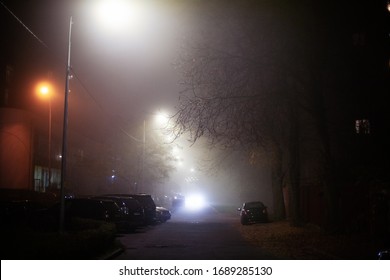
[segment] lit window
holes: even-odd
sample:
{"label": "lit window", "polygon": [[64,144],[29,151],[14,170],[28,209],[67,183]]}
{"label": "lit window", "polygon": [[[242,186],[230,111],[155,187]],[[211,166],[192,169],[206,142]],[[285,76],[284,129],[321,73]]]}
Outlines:
{"label": "lit window", "polygon": [[357,134],[370,134],[370,123],[368,119],[360,119],[355,121],[355,130]]}

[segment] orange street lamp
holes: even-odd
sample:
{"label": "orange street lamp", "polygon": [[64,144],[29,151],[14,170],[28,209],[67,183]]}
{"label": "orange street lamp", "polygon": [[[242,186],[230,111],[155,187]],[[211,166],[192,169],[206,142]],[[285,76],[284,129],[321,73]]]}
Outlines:
{"label": "orange street lamp", "polygon": [[49,99],[49,122],[48,141],[48,187],[50,187],[51,183],[51,148],[52,120],[52,113],[51,98],[50,93],[51,95],[51,86],[46,83],[42,83],[38,85],[37,90],[40,95]]}

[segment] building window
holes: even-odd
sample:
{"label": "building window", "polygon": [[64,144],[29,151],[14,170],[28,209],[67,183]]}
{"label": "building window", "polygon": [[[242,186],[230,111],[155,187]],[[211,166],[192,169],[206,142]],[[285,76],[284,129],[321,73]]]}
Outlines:
{"label": "building window", "polygon": [[357,134],[370,134],[370,123],[368,119],[360,119],[355,121],[355,130]]}

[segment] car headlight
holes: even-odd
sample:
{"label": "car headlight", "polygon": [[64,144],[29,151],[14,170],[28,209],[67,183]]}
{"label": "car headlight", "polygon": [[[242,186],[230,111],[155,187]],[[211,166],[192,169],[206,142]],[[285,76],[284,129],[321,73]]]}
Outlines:
{"label": "car headlight", "polygon": [[198,210],[204,208],[206,205],[206,201],[203,195],[198,194],[194,194],[185,197],[185,207],[190,210]]}

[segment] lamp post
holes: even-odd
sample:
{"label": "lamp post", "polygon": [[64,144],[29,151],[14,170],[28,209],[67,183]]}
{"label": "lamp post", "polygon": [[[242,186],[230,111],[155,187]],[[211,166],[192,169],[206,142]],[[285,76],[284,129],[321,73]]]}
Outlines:
{"label": "lamp post", "polygon": [[64,231],[65,206],[65,191],[64,191],[66,179],[66,170],[67,148],[67,139],[68,117],[68,105],[69,87],[69,83],[71,72],[71,68],[70,64],[71,58],[71,39],[73,19],[70,16],[69,24],[68,43],[67,58],[66,71],[65,84],[64,107],[63,127],[62,148],[61,174],[60,193],[60,218],[59,231],[62,232]]}
{"label": "lamp post", "polygon": [[[59,231],[62,232],[64,231],[65,205],[65,197],[66,171],[67,149],[67,139],[68,117],[68,106],[69,86],[69,82],[71,75],[71,44],[72,32],[73,18],[71,15],[69,22],[67,58],[66,70],[65,85],[64,108],[63,128],[62,147],[61,175],[60,198],[60,222]],[[116,14],[116,22],[118,22],[118,19],[128,19],[128,15],[124,11],[129,11],[128,6],[128,1],[101,1],[97,8],[102,8],[101,11],[103,11],[103,16],[105,19],[108,11],[112,14]],[[120,24],[123,25],[126,23],[121,20]],[[145,144],[145,136],[143,141]]]}
{"label": "lamp post", "polygon": [[51,142],[52,118],[52,113],[51,98],[50,93],[49,86],[45,85],[42,85],[39,89],[39,93],[44,96],[48,96],[49,102],[49,122],[48,141],[48,187],[50,187],[51,181]]}

